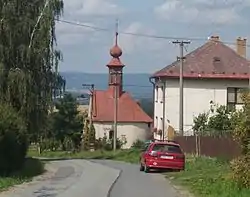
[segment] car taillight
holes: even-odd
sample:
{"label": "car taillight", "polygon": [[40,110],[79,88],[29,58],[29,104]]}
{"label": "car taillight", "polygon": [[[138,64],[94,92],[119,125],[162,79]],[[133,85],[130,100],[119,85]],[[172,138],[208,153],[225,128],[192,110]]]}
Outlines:
{"label": "car taillight", "polygon": [[156,151],[152,151],[148,154],[153,157],[157,157],[157,152]]}

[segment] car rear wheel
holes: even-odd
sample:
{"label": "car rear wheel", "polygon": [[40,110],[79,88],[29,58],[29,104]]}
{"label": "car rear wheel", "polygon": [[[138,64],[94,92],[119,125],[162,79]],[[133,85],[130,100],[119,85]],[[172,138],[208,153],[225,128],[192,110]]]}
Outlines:
{"label": "car rear wheel", "polygon": [[149,167],[145,165],[144,167],[144,171],[145,173],[149,173],[150,172],[150,168]]}
{"label": "car rear wheel", "polygon": [[144,171],[144,167],[141,163],[140,166],[140,171]]}

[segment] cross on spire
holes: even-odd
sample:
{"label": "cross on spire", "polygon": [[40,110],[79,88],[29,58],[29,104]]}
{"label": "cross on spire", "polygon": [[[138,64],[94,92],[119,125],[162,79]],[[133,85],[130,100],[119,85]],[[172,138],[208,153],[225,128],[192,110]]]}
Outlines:
{"label": "cross on spire", "polygon": [[115,32],[116,30],[115,37],[115,44],[117,47],[118,43],[118,36],[119,26],[119,22],[117,18],[116,20],[116,28]]}

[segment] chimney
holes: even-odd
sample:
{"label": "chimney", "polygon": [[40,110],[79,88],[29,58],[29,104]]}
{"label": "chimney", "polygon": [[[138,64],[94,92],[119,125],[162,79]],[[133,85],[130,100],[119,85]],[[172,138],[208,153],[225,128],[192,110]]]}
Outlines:
{"label": "chimney", "polygon": [[240,37],[238,37],[236,41],[236,47],[237,47],[236,49],[238,54],[243,57],[246,58],[246,44],[247,40],[245,37],[244,39]]}
{"label": "chimney", "polygon": [[218,36],[211,36],[210,39],[210,41],[215,41],[216,42],[220,41],[220,37]]}

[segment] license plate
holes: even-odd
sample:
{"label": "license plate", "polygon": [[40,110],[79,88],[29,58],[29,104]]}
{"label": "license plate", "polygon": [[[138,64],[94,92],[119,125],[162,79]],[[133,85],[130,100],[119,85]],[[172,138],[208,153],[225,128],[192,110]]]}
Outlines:
{"label": "license plate", "polygon": [[161,156],[162,159],[173,159],[173,156]]}

